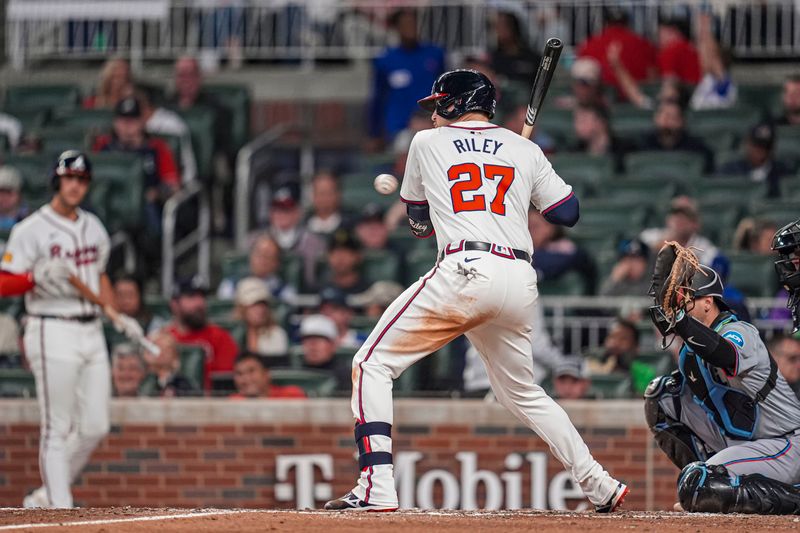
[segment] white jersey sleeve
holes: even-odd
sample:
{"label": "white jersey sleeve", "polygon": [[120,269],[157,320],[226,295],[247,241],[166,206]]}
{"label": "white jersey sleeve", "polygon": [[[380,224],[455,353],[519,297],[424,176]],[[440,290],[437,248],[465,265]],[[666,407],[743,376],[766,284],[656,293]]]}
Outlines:
{"label": "white jersey sleeve", "polygon": [[34,234],[30,231],[31,224],[27,224],[23,221],[15,225],[12,229],[0,265],[0,270],[16,274],[21,274],[32,270],[33,266],[38,259],[37,245],[37,241]]}
{"label": "white jersey sleeve", "polygon": [[419,136],[415,136],[411,142],[407,158],[405,171],[401,187],[400,197],[403,202],[410,203],[426,203],[425,191],[423,183],[419,155],[418,140]]}
{"label": "white jersey sleeve", "polygon": [[97,268],[99,273],[102,274],[106,272],[111,250],[110,238],[105,228],[98,218],[92,214],[90,216],[98,234],[97,240],[98,244],[98,259]]}
{"label": "white jersey sleeve", "polygon": [[532,152],[535,160],[533,168],[537,169],[535,174],[531,197],[531,202],[540,212],[544,212],[560,203],[571,195],[572,191],[572,187],[564,182],[564,181],[554,170],[551,163],[545,156],[539,146],[532,143],[533,148]]}

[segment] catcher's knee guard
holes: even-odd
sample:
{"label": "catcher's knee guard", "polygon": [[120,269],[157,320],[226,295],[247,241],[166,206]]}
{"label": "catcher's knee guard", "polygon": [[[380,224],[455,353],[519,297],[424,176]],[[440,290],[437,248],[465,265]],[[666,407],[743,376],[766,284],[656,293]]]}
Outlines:
{"label": "catcher's knee guard", "polygon": [[648,386],[644,394],[645,402],[645,418],[657,444],[667,456],[678,468],[682,468],[689,464],[706,458],[693,432],[684,424],[668,416],[661,405],[661,401],[665,399],[673,401],[675,408],[676,416],[680,417],[680,393],[682,385],[682,375],[677,371],[672,374],[655,378]]}
{"label": "catcher's knee guard", "polygon": [[681,506],[689,512],[730,513],[785,515],[800,514],[800,490],[788,484],[758,474],[744,475],[732,478],[724,465],[708,465],[702,462],[688,464],[682,471],[678,483],[678,495]]}

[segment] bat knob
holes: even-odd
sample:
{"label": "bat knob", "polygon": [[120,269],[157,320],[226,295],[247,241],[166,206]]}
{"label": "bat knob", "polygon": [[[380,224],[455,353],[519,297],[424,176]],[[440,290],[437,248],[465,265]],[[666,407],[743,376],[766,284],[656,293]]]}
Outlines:
{"label": "bat knob", "polygon": [[546,47],[555,48],[559,48],[563,47],[563,43],[561,39],[553,37],[553,38],[548,39],[546,43]]}

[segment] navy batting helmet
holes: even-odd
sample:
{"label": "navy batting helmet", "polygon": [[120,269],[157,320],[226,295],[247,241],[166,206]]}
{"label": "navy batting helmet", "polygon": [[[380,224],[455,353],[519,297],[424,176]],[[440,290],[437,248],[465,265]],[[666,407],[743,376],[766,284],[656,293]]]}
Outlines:
{"label": "navy batting helmet", "polygon": [[463,69],[444,73],[433,84],[431,95],[418,101],[419,106],[430,112],[436,111],[439,116],[449,120],[455,119],[470,111],[480,111],[488,114],[490,119],[494,116],[496,105],[495,90],[494,86],[487,76],[475,70]]}
{"label": "navy batting helmet", "polygon": [[691,286],[694,297],[712,296],[720,309],[730,311],[730,308],[723,299],[724,286],[718,273],[710,267],[705,265],[700,265],[700,267],[692,278]]}
{"label": "navy batting helmet", "polygon": [[59,190],[60,184],[60,178],[63,176],[73,176],[86,179],[91,179],[92,175],[92,169],[91,162],[85,154],[78,150],[67,150],[60,155],[53,169],[51,179],[51,183],[54,190]]}

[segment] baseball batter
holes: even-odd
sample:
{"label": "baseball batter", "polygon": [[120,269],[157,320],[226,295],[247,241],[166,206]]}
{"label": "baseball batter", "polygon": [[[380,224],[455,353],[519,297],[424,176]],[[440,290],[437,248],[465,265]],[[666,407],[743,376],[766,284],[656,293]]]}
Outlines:
{"label": "baseball batter", "polygon": [[527,227],[528,206],[531,202],[553,223],[571,226],[578,220],[578,203],[570,188],[554,171],[538,147],[521,136],[489,123],[495,111],[495,89],[486,76],[471,70],[457,70],[443,74],[433,86],[432,94],[419,103],[431,113],[435,128],[417,133],[411,144],[401,192],[413,234],[424,239],[436,233],[439,251],[436,265],[392,303],[354,359],[352,403],[361,472],[357,485],[346,495],[325,505],[328,510],[357,511],[390,511],[398,508],[392,465],[392,382],[409,366],[464,333],[480,353],[488,372],[492,388],[500,403],[543,438],[600,512],[610,512],[620,504],[628,489],[612,477],[596,462],[564,411],[534,381],[531,357],[530,324],[538,296],[535,272],[531,265],[532,242]]}
{"label": "baseball batter", "polygon": [[[69,281],[70,276],[75,276],[108,303],[112,300],[111,286],[105,271],[110,251],[109,236],[98,218],[79,207],[87,194],[92,175],[89,159],[79,151],[67,151],[60,156],[52,174],[53,200],[13,227],[0,267],[0,296],[24,294],[28,319],[24,336],[25,353],[35,377],[41,416],[40,469],[43,486],[25,497],[25,507],[69,508],[73,506],[70,486],[88,460],[93,450],[109,430],[110,375],[107,350],[100,319],[100,308],[80,298]],[[141,338],[143,332],[135,320],[122,314],[115,326],[132,338]]]}
{"label": "baseball batter", "polygon": [[718,274],[708,266],[701,265],[691,282],[695,303],[685,312],[679,311],[675,325],[668,325],[660,303],[651,308],[651,318],[665,336],[674,333],[683,340],[678,369],[673,374],[654,379],[645,393],[645,415],[656,442],[675,465],[682,469],[678,482],[679,506],[690,512],[728,512],[770,514],[800,514],[800,435],[800,407],[794,394],[781,374],[754,326],[737,318],[722,298],[723,286]]}

